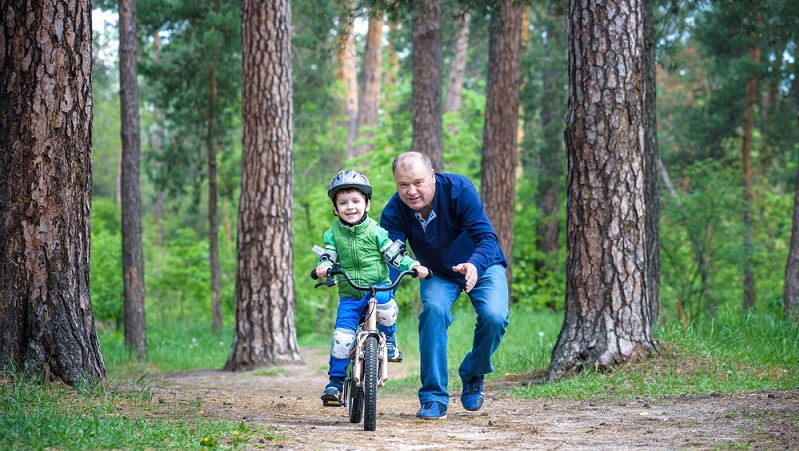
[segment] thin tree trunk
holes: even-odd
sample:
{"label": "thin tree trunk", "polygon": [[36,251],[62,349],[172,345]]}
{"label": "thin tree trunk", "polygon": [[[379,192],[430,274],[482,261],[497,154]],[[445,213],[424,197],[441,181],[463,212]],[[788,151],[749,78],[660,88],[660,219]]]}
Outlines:
{"label": "thin tree trunk", "polygon": [[386,68],[384,96],[384,117],[387,121],[389,117],[389,112],[394,110],[396,106],[396,94],[398,75],[400,70],[399,65],[399,57],[396,50],[391,43],[391,38],[397,31],[397,24],[389,21],[388,44],[385,50],[386,58],[388,63]]}
{"label": "thin tree trunk", "polygon": [[434,171],[443,171],[443,157],[442,152],[443,142],[441,98],[441,77],[442,57],[440,21],[441,13],[441,0],[415,0],[413,15],[413,38],[412,69],[413,73],[412,92],[412,139],[411,150],[426,154],[430,158]]}
{"label": "thin tree trunk", "polygon": [[346,141],[346,155],[348,159],[354,156],[355,149],[354,145],[357,135],[358,125],[358,92],[357,69],[357,53],[355,41],[355,30],[353,25],[354,17],[354,1],[349,1],[349,14],[342,20],[337,49],[338,60],[337,77],[344,86],[344,104],[347,130]]}
{"label": "thin tree trunk", "polygon": [[[444,109],[444,113],[460,110],[461,105],[461,97],[467,61],[471,15],[467,12],[463,12],[456,20],[458,35],[453,48],[453,55],[450,61],[449,75],[447,79],[446,95]],[[450,131],[457,134],[457,130],[454,129]]]}
{"label": "thin tree trunk", "polygon": [[[799,170],[798,168],[795,183],[795,193],[791,242],[786,269],[784,285],[784,313],[786,317],[799,318]],[[799,71],[797,71],[794,81],[795,89],[797,93],[796,104],[796,116],[798,126],[799,124]]]}
{"label": "thin tree trunk", "polygon": [[[160,159],[163,151],[162,147],[163,143],[163,129],[164,115],[162,110],[156,106],[156,120],[154,125],[153,138],[153,151],[156,157],[156,171],[160,172],[162,165]],[[158,244],[163,246],[164,240],[164,228],[163,224],[164,214],[164,194],[162,189],[155,183],[156,197],[154,208],[154,214],[155,224],[158,234]],[[154,61],[156,65],[160,64],[161,40],[158,30],[153,35],[153,51]]]}
{"label": "thin tree trunk", "polygon": [[[742,161],[744,196],[745,205],[743,221],[744,225],[743,270],[743,311],[748,312],[754,309],[756,298],[756,285],[754,273],[753,226],[752,159],[752,142],[756,101],[758,88],[758,76],[752,73],[747,83],[746,94],[746,107],[744,117],[742,145]],[[759,40],[754,36],[755,41],[751,51],[751,60],[755,65],[760,63],[760,47]]]}
{"label": "thin tree trunk", "polygon": [[120,86],[122,155],[121,187],[122,203],[122,230],[124,294],[125,332],[125,345],[138,356],[143,358],[147,353],[147,342],[146,338],[144,268],[142,242],[140,181],[140,141],[137,72],[136,0],[119,0]]}
{"label": "thin tree trunk", "polygon": [[92,161],[92,49],[91,2],[83,0],[67,3],[44,2],[34,8],[28,1],[6,0],[0,8],[3,19],[0,23],[0,158],[0,325],[0,372],[16,370],[32,376],[44,374],[47,379],[56,379],[73,386],[85,381],[105,379],[106,371],[99,345],[91,303],[90,270]]}
{"label": "thin tree trunk", "polygon": [[212,305],[212,328],[217,334],[221,334],[223,330],[223,323],[221,303],[221,291],[218,237],[218,225],[217,202],[218,195],[217,184],[217,168],[216,145],[214,134],[214,126],[215,108],[218,98],[218,90],[217,81],[212,69],[210,87],[209,109],[207,129],[208,171],[208,210],[209,232],[209,263],[211,279]]}
{"label": "thin tree trunk", "polygon": [[358,94],[358,131],[357,140],[364,141],[355,146],[354,156],[363,155],[374,148],[375,129],[378,125],[378,113],[380,102],[382,67],[382,56],[383,20],[382,15],[378,17],[370,17],[364,54],[362,60],[361,79],[360,90]]}
{"label": "thin tree trunk", "polygon": [[300,357],[296,339],[292,220],[293,161],[292,156],[293,121],[290,10],[290,0],[243,0],[241,8],[242,34],[242,110],[243,144],[241,184],[237,241],[236,298],[236,326],[233,344],[225,369],[235,371],[251,369],[258,366],[300,362]]}
{"label": "thin tree trunk", "polygon": [[648,302],[652,324],[657,324],[660,310],[660,183],[658,163],[660,163],[657,130],[656,93],[656,48],[653,18],[653,0],[643,0],[644,18],[644,44],[643,53],[644,75],[644,155],[646,219],[645,223],[646,239],[646,285]]}
{"label": "thin tree trunk", "polygon": [[552,353],[547,379],[554,382],[575,369],[591,366],[599,369],[645,359],[657,346],[651,327],[650,309],[646,301],[645,185],[644,162],[643,9],[639,0],[620,0],[608,2],[569,0],[569,109],[565,134],[568,166],[567,259],[567,279],[564,323]]}
{"label": "thin tree trunk", "polygon": [[510,293],[512,270],[512,259],[515,201],[515,170],[517,158],[517,132],[519,97],[521,22],[521,7],[514,4],[512,0],[500,0],[498,13],[492,16],[489,43],[489,63],[486,96],[486,108],[483,134],[481,195],[488,216],[497,234],[498,240],[508,263],[506,274]]}

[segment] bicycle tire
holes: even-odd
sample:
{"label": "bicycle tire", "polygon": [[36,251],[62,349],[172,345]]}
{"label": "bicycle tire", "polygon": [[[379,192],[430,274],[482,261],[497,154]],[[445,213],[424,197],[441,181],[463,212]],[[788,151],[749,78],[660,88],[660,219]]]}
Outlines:
{"label": "bicycle tire", "polygon": [[364,396],[362,387],[358,387],[354,379],[350,377],[348,381],[349,385],[348,390],[349,422],[354,423],[358,423],[362,421],[364,406]]}
{"label": "bicycle tire", "polygon": [[374,336],[371,336],[366,339],[364,350],[364,372],[362,385],[364,397],[364,430],[372,431],[376,430],[377,411],[376,407],[379,371],[380,361],[378,357],[379,347],[378,339]]}

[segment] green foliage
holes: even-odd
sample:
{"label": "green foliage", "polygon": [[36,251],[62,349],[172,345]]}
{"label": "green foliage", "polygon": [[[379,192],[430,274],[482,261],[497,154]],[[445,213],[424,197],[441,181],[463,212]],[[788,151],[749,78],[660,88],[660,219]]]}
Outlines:
{"label": "green foliage", "polygon": [[77,390],[61,385],[32,383],[16,373],[5,373],[0,375],[0,448],[9,450],[24,449],[206,449],[210,447],[222,449],[248,449],[258,445],[262,439],[282,440],[278,429],[255,423],[206,418],[199,403],[159,391],[149,383],[141,379],[132,384],[97,384]]}

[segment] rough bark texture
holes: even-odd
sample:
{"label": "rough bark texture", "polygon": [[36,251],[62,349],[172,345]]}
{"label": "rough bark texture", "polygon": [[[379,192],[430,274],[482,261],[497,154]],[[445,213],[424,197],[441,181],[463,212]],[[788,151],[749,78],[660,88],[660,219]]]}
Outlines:
{"label": "rough bark texture", "polygon": [[502,0],[499,5],[499,11],[492,15],[489,42],[489,62],[486,95],[486,108],[483,134],[481,195],[488,216],[496,232],[509,267],[506,273],[510,290],[515,203],[515,170],[517,158],[517,132],[519,97],[521,22],[521,7],[514,4],[512,0]]}
{"label": "rough bark texture", "polygon": [[567,153],[567,280],[564,323],[553,351],[547,379],[554,382],[573,370],[588,366],[600,369],[646,358],[656,347],[646,295],[646,278],[643,74],[643,11],[639,0],[619,0],[607,2],[570,0],[569,7],[569,107],[565,136]]}
{"label": "rough bark texture", "polygon": [[383,19],[379,17],[370,17],[362,63],[360,89],[358,96],[358,134],[357,139],[365,141],[357,145],[354,152],[356,156],[365,154],[374,148],[374,131],[378,124],[378,112],[380,103],[382,66],[382,57]]}
{"label": "rough bark texture", "polygon": [[[753,227],[752,158],[752,146],[755,111],[758,87],[758,75],[754,72],[748,80],[746,90],[746,107],[745,107],[741,149],[742,161],[744,197],[745,205],[743,221],[744,225],[743,268],[743,311],[748,312],[754,308],[756,300],[756,285],[754,272]],[[753,63],[757,65],[760,61],[760,46],[758,38],[753,36],[754,42],[750,56]]]}
{"label": "rough bark texture", "polygon": [[[796,318],[799,318],[799,170],[797,170],[797,174],[795,182],[795,193],[791,242],[786,268],[786,272],[784,286],[784,313],[786,317],[792,315]],[[799,89],[796,89],[797,93],[796,106],[796,115],[797,123],[799,126]],[[799,72],[794,81],[796,88],[799,88]]]}
{"label": "rough bark texture", "polygon": [[660,311],[660,204],[659,150],[658,145],[656,103],[656,48],[653,18],[653,0],[643,0],[644,16],[644,46],[643,50],[644,70],[644,124],[645,193],[646,219],[645,223],[646,239],[647,280],[646,287],[651,319],[653,324],[657,324]]}
{"label": "rough bark texture", "polygon": [[124,297],[125,335],[126,346],[137,355],[142,356],[147,354],[144,299],[145,294],[141,218],[140,169],[140,144],[137,70],[136,0],[119,0],[119,31],[121,130],[122,153],[121,158],[121,194]]}
{"label": "rough bark texture", "polygon": [[0,137],[0,306],[0,370],[9,370],[13,367],[28,374],[45,373],[70,385],[75,385],[85,378],[105,378],[105,367],[99,347],[90,298],[90,232],[92,155],[91,150],[92,111],[91,85],[92,49],[91,3],[85,0],[68,3],[49,1],[38,2],[34,9],[28,1],[3,1],[0,5]]}
{"label": "rough bark texture", "polygon": [[450,62],[449,74],[447,80],[446,95],[445,100],[444,113],[452,111],[457,111],[461,108],[462,91],[465,74],[469,44],[470,23],[471,17],[468,12],[464,12],[456,21],[457,29],[457,38],[453,47],[453,55]]}
{"label": "rough bark texture", "polygon": [[544,261],[536,262],[537,271],[545,268],[551,271],[556,271],[558,264],[561,196],[564,171],[564,152],[562,136],[564,127],[563,120],[566,102],[563,93],[563,85],[565,81],[561,64],[565,64],[565,47],[566,21],[565,12],[559,4],[553,4],[548,7],[547,36],[545,47],[546,56],[541,95],[541,126],[543,137],[537,163],[538,191],[536,202],[540,215],[537,225],[536,247],[545,257]]}
{"label": "rough bark texture", "polygon": [[295,299],[292,242],[292,189],[293,167],[292,158],[293,114],[291,72],[290,0],[244,0],[241,7],[243,92],[242,100],[243,150],[237,245],[236,302],[236,329],[232,348],[225,369],[234,371],[250,369],[262,365],[276,365],[301,361],[296,340],[295,315]]}
{"label": "rough bark texture", "polygon": [[412,91],[412,141],[411,150],[426,154],[430,159],[435,171],[443,171],[443,158],[442,154],[443,140],[441,98],[442,94],[441,79],[442,55],[440,20],[441,12],[441,0],[415,0],[413,15],[413,41],[412,70],[413,74]]}
{"label": "rough bark texture", "polygon": [[353,24],[354,16],[354,2],[350,1],[349,15],[343,18],[338,41],[337,51],[338,56],[337,77],[344,86],[344,105],[347,131],[346,146],[346,156],[350,159],[354,154],[354,144],[356,139],[358,126],[358,91],[357,68],[357,53],[355,41],[355,32]]}

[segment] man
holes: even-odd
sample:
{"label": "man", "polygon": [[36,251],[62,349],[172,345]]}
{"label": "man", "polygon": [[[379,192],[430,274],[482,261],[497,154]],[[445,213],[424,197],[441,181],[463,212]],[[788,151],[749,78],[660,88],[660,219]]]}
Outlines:
{"label": "man", "polygon": [[391,239],[409,243],[418,261],[432,271],[432,279],[419,281],[423,309],[419,317],[419,328],[421,387],[418,391],[421,407],[416,416],[423,419],[446,419],[449,398],[448,387],[447,329],[454,319],[450,309],[462,291],[466,292],[476,312],[477,318],[472,349],[460,364],[459,373],[463,383],[461,401],[465,409],[475,411],[482,407],[484,375],[493,371],[491,357],[499,346],[508,324],[508,291],[505,274],[507,263],[475,187],[466,177],[455,174],[436,174],[427,155],[416,152],[406,152],[394,159],[393,171],[397,192],[388,202],[382,213],[380,225],[387,230]]}

